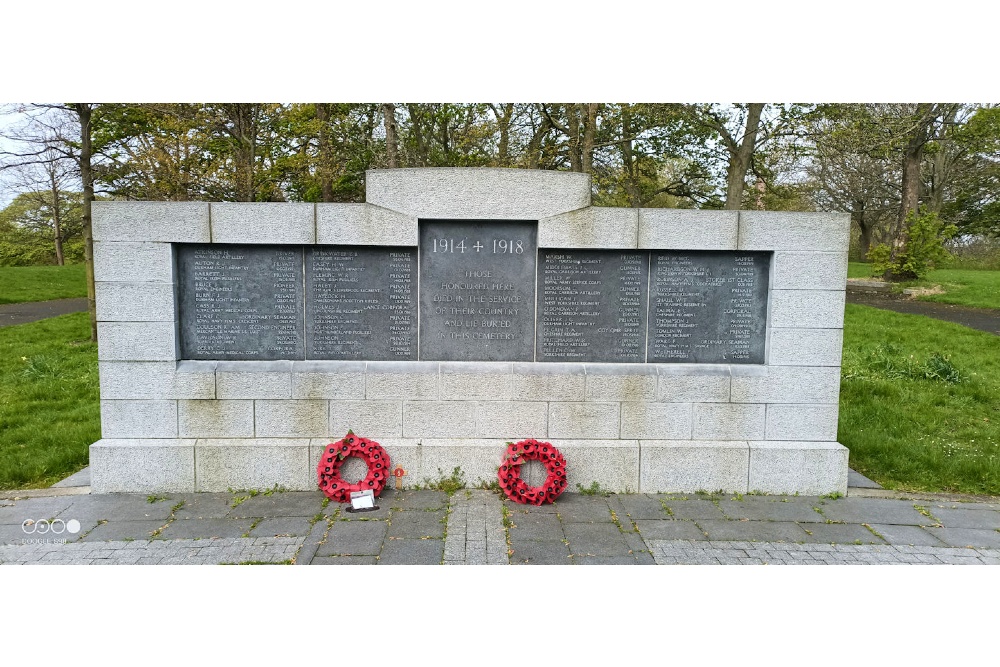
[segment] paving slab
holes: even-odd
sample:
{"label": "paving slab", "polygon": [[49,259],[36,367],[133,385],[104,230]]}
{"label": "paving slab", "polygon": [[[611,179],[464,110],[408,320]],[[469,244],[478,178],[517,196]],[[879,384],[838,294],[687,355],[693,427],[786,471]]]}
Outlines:
{"label": "paving slab", "polygon": [[58,517],[77,500],[80,496],[64,496],[60,497],[34,498],[17,500],[10,505],[0,508],[0,525],[21,525],[25,519],[30,519],[35,521]]}
{"label": "paving slab", "polygon": [[91,480],[91,475],[89,466],[53,484],[51,488],[68,488],[90,486]]}
{"label": "paving slab", "polygon": [[388,519],[393,511],[389,503],[386,499],[380,498],[375,501],[378,509],[369,511],[357,512],[348,511],[350,504],[343,504],[331,502],[325,510],[327,516],[337,516],[338,520],[352,521],[384,520]]}
{"label": "paving slab", "polygon": [[561,541],[525,541],[518,544],[511,543],[513,552],[510,556],[510,564],[545,564],[568,565],[572,564],[569,547]]}
{"label": "paving slab", "polygon": [[265,519],[249,532],[250,537],[295,536],[307,536],[311,533],[313,525],[310,519],[302,517],[275,517],[277,518]]}
{"label": "paving slab", "polygon": [[[317,514],[323,512],[323,501],[325,497],[320,491],[310,491],[306,492],[277,492],[270,495],[259,494],[244,501],[230,511],[228,517],[235,518],[287,517],[292,516],[311,518]],[[236,493],[241,496],[246,494]]]}
{"label": "paving slab", "polygon": [[817,499],[808,497],[775,499],[757,496],[744,496],[742,500],[724,499],[719,501],[719,507],[725,516],[730,519],[741,520],[786,521],[823,523],[827,520],[812,508],[818,504]]}
{"label": "paving slab", "polygon": [[185,503],[173,513],[177,519],[221,519],[227,517],[232,509],[234,495],[229,493],[187,493],[183,494],[169,494],[169,500],[173,506],[181,502]]}
{"label": "paving slab", "polygon": [[152,533],[164,526],[165,520],[123,520],[119,521],[111,521],[98,525],[91,531],[81,537],[80,542],[94,542],[130,540],[140,540],[144,541],[152,539]]}
{"label": "paving slab", "polygon": [[87,520],[106,520],[145,521],[160,520],[162,526],[170,518],[174,504],[168,499],[149,502],[147,494],[107,494],[105,495],[88,495],[74,496],[75,502],[61,514],[60,518],[68,519]]}
{"label": "paving slab", "polygon": [[393,489],[386,489],[380,496],[378,504],[382,505],[384,500],[388,502],[389,507],[403,510],[442,509],[447,507],[449,501],[448,494],[440,491],[426,490],[415,490],[397,491]]}
{"label": "paving slab", "polygon": [[613,497],[618,500],[629,517],[633,520],[644,520],[663,519],[670,518],[659,498],[653,495],[641,494],[623,494]]}
{"label": "paving slab", "polygon": [[934,525],[934,520],[919,513],[914,507],[915,501],[849,497],[834,500],[826,499],[818,506],[823,516],[832,520],[855,524],[870,523],[905,525]]}
{"label": "paving slab", "polygon": [[369,555],[374,556],[379,554],[386,536],[388,525],[385,521],[337,521],[331,526],[325,543],[321,544],[316,551],[316,556],[347,555]]}
{"label": "paving slab", "polygon": [[885,524],[870,524],[873,530],[879,533],[889,543],[895,545],[930,546],[942,547],[947,545],[923,527],[916,526]]}
{"label": "paving slab", "polygon": [[393,512],[390,519],[390,525],[387,533],[388,537],[407,538],[421,538],[425,537],[440,538],[444,537],[446,510],[410,510]]}
{"label": "paving slab", "polygon": [[376,556],[325,556],[323,557],[316,557],[311,561],[310,565],[373,565],[378,562]]}
{"label": "paving slab", "polygon": [[601,556],[621,556],[628,555],[630,550],[619,529],[614,524],[594,523],[570,523],[563,526],[569,544],[570,552],[576,556],[582,555]]}
{"label": "paving slab", "polygon": [[160,534],[156,539],[166,540],[181,539],[236,538],[242,537],[251,527],[253,520],[249,519],[236,520],[232,519],[174,519]]}
{"label": "paving slab", "polygon": [[574,555],[571,560],[573,564],[578,565],[635,565],[640,564],[636,557],[632,555],[610,556]]}
{"label": "paving slab", "polygon": [[440,539],[387,539],[384,543],[377,563],[384,565],[393,564],[420,565],[436,565],[441,563],[443,559],[443,549],[444,541]]}
{"label": "paving slab", "polygon": [[993,530],[962,528],[938,528],[930,527],[926,529],[943,542],[954,547],[977,547],[1000,548],[1000,532]]}
{"label": "paving slab", "polygon": [[941,522],[942,526],[946,528],[960,528],[993,530],[1000,529],[1000,511],[976,509],[955,509],[937,506],[925,506],[928,511]]}
{"label": "paving slab", "polygon": [[726,518],[715,502],[706,499],[694,498],[684,500],[668,496],[657,496],[663,499],[664,503],[667,507],[671,516],[676,519],[705,519],[722,520]]}
{"label": "paving slab", "polygon": [[829,544],[833,543],[850,544],[885,544],[885,540],[879,538],[861,524],[817,524],[810,523],[799,526],[809,533],[800,541],[808,543],[818,543]]}
{"label": "paving slab", "polygon": [[523,514],[512,517],[513,526],[509,528],[511,540],[561,540],[564,536],[562,524],[554,514]]}
{"label": "paving slab", "polygon": [[691,540],[707,540],[708,538],[694,522],[689,520],[637,520],[636,524],[643,539],[653,539],[674,540],[678,539]]}
{"label": "paving slab", "polygon": [[604,497],[584,496],[580,494],[564,494],[552,505],[556,508],[556,512],[564,524],[571,523],[610,522],[611,518],[610,508],[607,501]]}
{"label": "paving slab", "polygon": [[709,540],[732,540],[766,542],[802,542],[809,536],[802,527],[792,522],[745,521],[710,520],[705,519],[696,522],[699,527],[708,534]]}

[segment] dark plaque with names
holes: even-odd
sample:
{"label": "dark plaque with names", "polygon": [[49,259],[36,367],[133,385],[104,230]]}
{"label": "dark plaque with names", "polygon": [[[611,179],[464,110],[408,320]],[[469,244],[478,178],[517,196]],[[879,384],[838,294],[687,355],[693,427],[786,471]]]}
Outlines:
{"label": "dark plaque with names", "polygon": [[537,222],[421,220],[419,231],[420,267],[420,360],[490,361],[530,361],[534,359]]}
{"label": "dark plaque with names", "polygon": [[646,356],[646,326],[649,253],[599,250],[546,250],[540,252],[538,272],[538,318],[536,352],[536,361],[553,361],[643,363]]}
{"label": "dark plaque with names", "polygon": [[303,292],[303,256],[301,246],[185,245],[177,245],[179,327],[181,358],[197,360],[265,360],[302,359],[304,351]]}
{"label": "dark plaque with names", "polygon": [[416,248],[327,246],[311,246],[305,250],[306,358],[326,360],[417,360],[417,255]]}
{"label": "dark plaque with names", "polygon": [[649,299],[649,327],[646,362],[764,364],[764,356],[770,259],[770,252],[694,251],[656,251],[651,253]]}

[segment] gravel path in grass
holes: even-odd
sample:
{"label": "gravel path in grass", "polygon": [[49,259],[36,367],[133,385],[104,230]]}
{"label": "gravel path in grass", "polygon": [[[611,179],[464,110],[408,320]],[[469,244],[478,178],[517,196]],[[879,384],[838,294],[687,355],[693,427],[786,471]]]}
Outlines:
{"label": "gravel path in grass", "polygon": [[851,293],[850,290],[847,294],[847,302],[908,314],[917,314],[955,323],[975,329],[988,332],[1000,336],[1000,310],[918,301],[895,295],[868,294]]}
{"label": "gravel path in grass", "polygon": [[78,312],[87,311],[88,302],[87,298],[70,298],[36,302],[31,302],[0,305],[0,327],[24,324],[56,316]]}

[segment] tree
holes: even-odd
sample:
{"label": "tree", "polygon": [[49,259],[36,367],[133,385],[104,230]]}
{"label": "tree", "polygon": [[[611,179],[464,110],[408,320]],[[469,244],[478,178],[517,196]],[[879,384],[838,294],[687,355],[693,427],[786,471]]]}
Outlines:
{"label": "tree", "polygon": [[84,258],[82,231],[82,194],[63,190],[53,193],[47,190],[22,192],[5,208],[0,211],[0,265],[21,266],[82,262]]}

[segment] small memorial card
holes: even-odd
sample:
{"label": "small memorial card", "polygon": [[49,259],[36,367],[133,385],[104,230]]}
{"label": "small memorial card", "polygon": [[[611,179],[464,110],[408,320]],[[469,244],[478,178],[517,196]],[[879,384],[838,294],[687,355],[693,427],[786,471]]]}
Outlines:
{"label": "small memorial card", "polygon": [[374,509],[374,494],[372,490],[369,489],[350,493],[352,509],[356,511],[361,510],[367,510]]}

